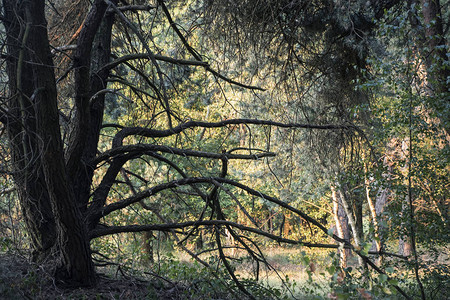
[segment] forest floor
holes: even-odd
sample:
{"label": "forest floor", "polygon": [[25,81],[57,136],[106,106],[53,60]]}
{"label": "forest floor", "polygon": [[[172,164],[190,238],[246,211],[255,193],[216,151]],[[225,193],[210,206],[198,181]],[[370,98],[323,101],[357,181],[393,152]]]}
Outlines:
{"label": "forest floor", "polygon": [[[154,299],[168,300],[197,299],[186,296],[189,285],[173,282],[167,283],[156,278],[152,280],[144,280],[135,276],[126,276],[130,274],[111,276],[99,274],[99,284],[94,288],[86,288],[68,289],[57,286],[53,280],[51,274],[47,273],[45,266],[33,264],[24,257],[13,253],[0,253],[0,300],[17,299],[35,299],[39,300],[56,299]],[[280,287],[288,278],[292,286],[293,281],[306,281],[304,268],[285,258],[291,254],[285,251],[273,251],[268,259],[277,272],[267,270],[260,273],[261,284]],[[252,268],[250,264],[243,263],[236,270],[241,278],[249,278]],[[218,299],[230,299],[223,292],[219,297],[204,298],[201,300]],[[185,263],[190,264],[186,257]],[[103,267],[97,270],[102,272]],[[180,257],[183,262],[185,257]]]}
{"label": "forest floor", "polygon": [[[149,276],[145,278],[135,274],[142,274],[142,270],[134,272],[123,272],[117,264],[114,268],[115,272],[108,271],[104,268],[98,268],[99,276],[99,284],[94,288],[64,289],[56,285],[50,274],[46,272],[47,267],[30,263],[25,257],[13,252],[4,253],[0,252],[0,300],[17,299],[35,299],[39,300],[56,299],[157,299],[165,300],[198,299],[198,297],[189,297],[190,289],[194,286],[193,282],[164,281],[156,276]],[[309,299],[313,296],[321,296],[326,298],[329,291],[329,276],[324,275],[322,265],[326,265],[327,255],[309,255],[310,260],[305,264],[304,254],[299,254],[298,249],[288,249],[280,247],[268,250],[267,260],[277,272],[263,268],[260,274],[260,282],[266,286],[278,287],[286,295],[295,295],[295,299]],[[251,277],[253,265],[248,262],[242,261],[236,268],[236,272],[242,279]],[[192,266],[192,262],[186,254],[178,253],[177,258],[179,262],[178,267],[185,265]],[[439,264],[448,266],[449,260],[449,252],[443,251],[439,258]],[[203,297],[202,300],[217,299],[225,300],[232,298],[222,290],[218,297]],[[312,277],[312,282],[308,277],[308,269]],[[195,273],[195,269],[190,268],[188,272]],[[195,274],[190,280],[195,282]],[[437,294],[446,295],[443,291]],[[422,261],[427,261],[425,256]],[[445,289],[444,285],[439,289]]]}
{"label": "forest floor", "polygon": [[144,299],[154,299],[169,300],[186,299],[182,285],[165,285],[158,281],[153,282],[141,280],[137,278],[128,278],[112,279],[105,276],[100,276],[98,285],[94,288],[62,289],[56,285],[49,274],[44,271],[42,267],[32,264],[22,257],[12,254],[0,253],[0,300],[19,299],[34,299],[38,300],[59,299]]}

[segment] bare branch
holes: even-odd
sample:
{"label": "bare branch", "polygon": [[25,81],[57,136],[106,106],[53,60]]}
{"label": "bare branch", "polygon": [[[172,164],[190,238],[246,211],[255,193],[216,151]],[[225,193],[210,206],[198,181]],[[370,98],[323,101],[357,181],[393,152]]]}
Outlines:
{"label": "bare branch", "polygon": [[163,99],[162,105],[164,106],[167,113],[168,120],[168,124],[171,129],[172,126],[171,113],[166,91],[164,84],[163,78],[163,74],[155,58],[155,55],[146,42],[145,39],[141,33],[131,21],[118,9],[116,5],[109,0],[104,0],[116,13],[123,22],[134,32],[141,42],[143,46],[148,53],[149,57],[156,69],[160,82],[160,86],[162,87],[163,95]]}
{"label": "bare branch", "polygon": [[[146,225],[137,225],[115,226],[104,227],[92,230],[89,237],[92,239],[107,235],[129,232],[158,231],[171,231],[175,229],[180,229],[190,227],[209,226],[224,225],[233,227],[245,231],[254,233],[271,239],[279,243],[283,243],[295,245],[300,245],[312,248],[336,249],[340,246],[336,244],[313,243],[305,242],[281,237],[256,228],[225,220],[199,220],[195,221],[191,221],[179,223],[170,223]],[[368,254],[375,255],[386,255],[398,257],[404,259],[408,259],[403,256],[391,253],[371,251]],[[352,248],[348,245],[344,245],[344,248]]]}
{"label": "bare branch", "polygon": [[255,190],[245,185],[226,178],[218,177],[212,177],[208,178],[204,177],[195,177],[193,178],[185,178],[157,185],[128,198],[111,204],[99,210],[92,213],[91,218],[99,218],[107,215],[114,211],[124,208],[143,199],[151,196],[165,190],[184,185],[188,185],[200,183],[213,183],[214,181],[229,184],[244,190],[248,193],[279,205],[295,213],[307,221],[317,226],[326,234],[341,243],[349,243],[334,234],[330,235],[327,229],[319,222],[301,211],[278,199]]}
{"label": "bare branch", "polygon": [[[118,10],[122,12],[129,11],[149,11],[156,8],[156,6],[150,5],[128,5],[124,6],[121,6],[117,7]],[[107,12],[110,13],[114,12],[114,10],[112,9],[108,9]]]}
{"label": "bare branch", "polygon": [[166,137],[180,133],[186,129],[199,127],[208,128],[218,128],[230,125],[248,124],[257,125],[266,125],[284,128],[298,128],[309,129],[332,130],[356,130],[356,126],[348,124],[336,125],[331,124],[319,125],[311,124],[289,123],[284,123],[267,120],[249,119],[230,119],[217,122],[191,121],[181,124],[171,129],[161,130],[157,130],[148,128],[136,127],[127,127],[118,132],[114,138],[112,145],[113,148],[121,145],[124,138],[131,135],[137,135],[147,137]]}
{"label": "bare branch", "polygon": [[[188,178],[174,181],[158,185],[124,200],[108,205],[100,211],[97,217],[107,215],[113,211],[123,208],[164,190],[183,185],[199,183],[212,183],[215,181],[232,185],[242,189],[248,193],[262,198],[266,200],[277,204],[295,213],[309,222],[315,225],[325,233],[339,243],[343,243],[345,248],[351,249],[378,273],[387,275],[389,280],[390,278],[383,270],[378,267],[364,254],[347,241],[338,237],[334,234],[330,234],[326,228],[316,220],[308,215],[284,202],[274,197],[269,196],[262,193],[240,183],[221,177],[213,178]],[[255,233],[269,237],[264,231],[228,221],[220,220],[206,220],[201,221],[194,221],[182,223],[151,225],[135,225],[103,228],[91,231],[90,236],[93,238],[113,233],[149,230],[167,230],[192,226],[207,225],[224,225],[233,226],[242,230]],[[395,289],[404,296],[409,299],[408,295],[397,285],[391,284]],[[283,237],[273,235],[272,240],[288,243]],[[316,244],[310,244],[299,241],[295,241],[295,243],[311,247]],[[332,248],[338,247],[338,245],[333,245]],[[138,227],[140,226],[149,226],[147,227]]]}
{"label": "bare branch", "polygon": [[240,229],[240,230],[250,232],[267,237],[277,242],[282,243],[301,245],[313,248],[326,248],[335,249],[340,246],[336,244],[332,244],[310,243],[284,238],[277,235],[271,234],[262,230],[252,227],[245,226],[234,222],[223,220],[204,220],[200,221],[191,221],[179,223],[167,223],[163,224],[141,225],[113,226],[95,229],[90,232],[90,238],[92,239],[107,235],[126,232],[138,232],[154,230],[159,231],[170,231],[176,229],[180,229],[195,226],[210,226],[225,225]]}

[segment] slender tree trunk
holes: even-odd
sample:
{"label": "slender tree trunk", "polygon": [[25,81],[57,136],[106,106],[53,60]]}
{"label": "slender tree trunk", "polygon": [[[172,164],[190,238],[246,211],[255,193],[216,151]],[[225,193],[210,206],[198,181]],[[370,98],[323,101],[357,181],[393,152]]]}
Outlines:
{"label": "slender tree trunk", "polygon": [[[336,188],[332,186],[331,189],[332,193],[333,205],[333,210],[334,216],[337,232],[337,236],[350,242],[350,232],[349,228],[348,219],[344,209],[343,210],[342,202],[340,196],[336,191]],[[345,249],[343,248],[338,250],[340,257],[340,264],[343,269],[347,267],[348,258],[352,255],[350,249]]]}
{"label": "slender tree trunk", "polygon": [[[368,198],[369,202],[369,206],[374,226],[376,239],[372,243],[371,251],[375,250],[378,252],[382,252],[384,245],[383,229],[382,223],[379,222],[388,198],[389,192],[388,188],[380,188],[376,196],[375,204]],[[383,256],[380,256],[378,260],[378,264],[382,264],[383,260],[382,261]]]}
{"label": "slender tree trunk", "polygon": [[152,231],[145,231],[143,235],[143,239],[144,247],[147,257],[148,262],[153,263],[154,263],[154,259],[153,240],[154,240],[153,236]]}
{"label": "slender tree trunk", "polygon": [[[347,193],[347,189],[344,184],[344,186],[339,188],[339,195],[342,202],[343,207],[348,219],[348,222],[352,230],[354,241],[357,247],[361,247],[362,245],[362,237],[360,234],[361,230],[358,227],[356,219],[354,215],[353,214],[351,207],[352,204],[350,199],[348,198]],[[362,258],[358,256],[358,261],[360,266],[364,268],[366,268],[367,267]]]}
{"label": "slender tree trunk", "polygon": [[[375,238],[372,244],[370,251],[374,251],[381,252],[383,247],[382,230],[379,220],[384,208],[387,199],[388,193],[387,189],[381,187],[378,192],[375,199],[375,204],[370,194],[370,183],[366,174],[364,180],[365,181],[364,186],[365,184],[366,197],[369,207],[371,217],[374,230],[374,236]],[[377,263],[380,264],[382,263],[382,256],[379,256],[379,259],[377,259]],[[365,171],[366,173],[366,166]]]}

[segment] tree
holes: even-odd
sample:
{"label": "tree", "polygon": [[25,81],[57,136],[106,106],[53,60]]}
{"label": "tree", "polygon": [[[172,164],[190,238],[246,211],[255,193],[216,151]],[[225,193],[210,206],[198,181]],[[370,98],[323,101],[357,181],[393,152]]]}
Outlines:
{"label": "tree", "polygon": [[[0,120],[7,129],[10,148],[10,167],[18,189],[25,219],[32,238],[36,260],[54,259],[59,263],[56,274],[58,281],[71,285],[95,285],[96,278],[91,256],[90,240],[107,235],[124,232],[168,231],[177,239],[182,234],[181,245],[201,227],[210,227],[220,259],[241,291],[251,297],[235,276],[222,247],[222,234],[227,231],[258,264],[263,258],[247,233],[258,234],[280,242],[316,247],[337,248],[338,244],[319,244],[292,239],[261,230],[233,191],[240,190],[291,212],[354,252],[379,273],[384,272],[371,262],[364,250],[333,234],[319,221],[289,204],[230,178],[229,170],[233,160],[255,160],[275,156],[272,152],[239,147],[227,140],[207,151],[205,144],[195,144],[205,135],[205,129],[226,130],[231,134],[233,126],[270,126],[279,128],[321,130],[332,136],[337,156],[360,131],[351,118],[352,98],[364,103],[365,96],[353,89],[357,78],[365,60],[347,43],[355,37],[350,28],[340,26],[338,16],[343,7],[333,7],[332,18],[321,23],[322,17],[328,13],[327,1],[309,6],[301,1],[294,9],[282,1],[268,1],[262,8],[273,8],[272,18],[263,22],[281,30],[285,54],[304,69],[314,66],[314,73],[303,74],[309,83],[319,80],[320,86],[311,85],[319,101],[333,103],[329,107],[319,106],[313,115],[304,114],[305,124],[287,119],[282,121],[221,117],[209,122],[185,119],[193,116],[183,112],[183,104],[174,100],[188,80],[198,75],[199,67],[217,81],[215,88],[222,90],[221,82],[244,90],[259,91],[263,88],[232,79],[218,71],[214,62],[208,62],[193,46],[199,41],[190,39],[190,29],[184,31],[174,20],[165,2],[161,0],[154,6],[137,2],[129,5],[122,1],[97,0],[87,7],[81,1],[76,3],[84,22],[67,35],[77,45],[58,45],[58,39],[49,38],[46,16],[61,14],[53,5],[46,7],[44,0],[30,1],[3,0],[2,22],[6,33],[6,49],[7,93],[2,95]],[[156,224],[143,218],[132,224],[108,224],[108,217],[131,208],[138,203],[162,222]],[[228,8],[211,0],[208,4],[220,11],[207,16],[215,28],[225,28],[218,25],[237,8],[244,14],[250,11],[248,6]],[[358,2],[350,19],[362,32],[374,26],[369,17],[358,15],[364,5]],[[248,220],[248,224],[232,222],[224,206],[225,196],[238,207]],[[381,11],[394,5],[397,1],[386,1],[382,7],[375,1],[369,1],[373,14],[379,17]],[[165,169],[144,175],[133,170],[135,161],[143,161],[144,168]],[[325,35],[326,39],[320,55],[313,55],[308,43],[320,41]],[[182,206],[178,215],[167,215],[160,213],[166,206]],[[292,51],[298,46],[305,52],[310,65],[303,65],[301,57]],[[147,199],[163,194],[161,203],[147,203]],[[307,43],[303,44],[299,38],[301,30],[307,32]],[[126,107],[128,113],[120,118],[120,109]],[[119,180],[123,172],[132,179]],[[200,205],[193,210],[190,200]],[[214,168],[205,168],[214,159]],[[54,67],[55,59],[63,70]],[[249,24],[241,20],[242,29]],[[230,40],[243,33],[239,30]],[[331,61],[325,64],[327,52]],[[268,45],[270,52],[278,48]],[[171,32],[170,37],[160,32]],[[204,263],[198,256],[192,253],[195,258]],[[295,18],[299,13],[301,20]]]}
{"label": "tree", "polygon": [[[157,9],[150,6],[124,6],[119,9],[116,2],[96,1],[91,6],[78,36],[69,71],[73,73],[73,117],[68,120],[70,131],[62,133],[60,121],[69,119],[59,111],[58,88],[48,35],[44,1],[14,1],[4,0],[2,21],[6,31],[8,88],[8,95],[3,98],[1,120],[7,128],[10,147],[12,172],[19,191],[21,203],[32,240],[36,259],[42,260],[54,255],[58,263],[57,278],[71,285],[94,285],[96,280],[88,239],[111,232],[135,230],[131,227],[104,230],[98,227],[101,217],[160,191],[180,185],[216,181],[208,178],[186,178],[163,184],[107,206],[106,200],[116,177],[126,162],[146,154],[167,163],[177,169],[170,161],[157,155],[156,151],[168,152],[184,156],[203,157],[226,161],[230,159],[254,159],[273,155],[269,153],[251,154],[233,154],[229,151],[219,154],[166,147],[152,144],[121,145],[127,136],[164,137],[174,135],[195,127],[221,127],[231,124],[273,124],[256,120],[231,120],[215,123],[197,122],[193,121],[173,126],[173,114],[170,109],[160,67],[157,60],[184,65],[202,66],[215,75],[233,83],[213,70],[195,54],[194,61],[181,60],[153,54],[141,33],[122,12]],[[136,59],[149,59],[158,74],[159,86],[149,83],[167,115],[169,130],[158,130],[142,127],[124,128],[115,135],[112,149],[97,155],[99,139],[103,117],[105,94],[111,92],[106,86],[112,68]],[[110,63],[112,27],[115,20],[121,20],[124,27],[140,39],[145,51],[121,57]],[[105,162],[110,163],[101,182],[94,190],[91,200],[90,196],[94,172],[98,165]],[[220,207],[209,204],[220,218]],[[170,21],[170,16],[162,1],[161,6]],[[339,126],[312,126],[320,128],[339,128]],[[312,127],[308,125],[288,125],[288,127]],[[70,136],[66,141],[61,140],[64,135]],[[208,203],[209,199],[207,195],[201,194]]]}

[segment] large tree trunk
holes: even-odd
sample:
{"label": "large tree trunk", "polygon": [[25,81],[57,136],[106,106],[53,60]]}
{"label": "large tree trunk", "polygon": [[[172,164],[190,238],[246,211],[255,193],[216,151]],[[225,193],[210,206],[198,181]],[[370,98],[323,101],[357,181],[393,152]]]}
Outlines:
{"label": "large tree trunk", "polygon": [[24,6],[13,1],[3,0],[5,22],[3,22],[6,30],[7,58],[7,66],[9,97],[8,103],[9,111],[7,126],[13,165],[13,174],[18,193],[27,230],[31,238],[33,254],[33,260],[38,262],[47,258],[56,240],[56,226],[46,185],[42,164],[40,160],[39,141],[36,135],[36,118],[35,109],[32,101],[33,97],[33,72],[29,53],[22,45],[27,43],[30,36],[30,26],[25,26],[18,21],[25,18]]}
{"label": "large tree trunk", "polygon": [[[36,248],[46,250],[40,243],[46,247],[56,243],[57,257],[57,277],[63,283],[73,285],[93,285],[96,281],[94,267],[91,259],[88,235],[79,210],[75,203],[74,193],[68,179],[64,159],[59,120],[56,84],[47,31],[44,9],[45,0],[26,1],[4,0],[7,33],[10,40],[19,38],[21,45],[13,44],[8,48],[11,59],[8,70],[11,92],[17,91],[17,101],[12,100],[12,107],[19,110],[21,122],[17,126],[31,126],[25,130],[32,138],[20,132],[15,136],[17,129],[14,123],[8,123],[9,132],[12,136],[14,161],[20,169],[16,177],[20,191],[29,230]],[[36,222],[36,216],[44,216],[48,219],[40,223]],[[38,167],[32,174],[28,168],[34,164]],[[20,138],[20,142],[14,143],[14,138]],[[44,233],[45,228],[49,228],[50,233]],[[18,145],[22,142],[23,151]],[[24,77],[27,82],[21,82]],[[21,169],[21,164],[27,166]],[[35,195],[38,191],[42,195]]]}
{"label": "large tree trunk", "polygon": [[75,202],[74,192],[71,187],[66,171],[63,148],[60,131],[56,84],[48,39],[44,10],[45,0],[31,2],[29,6],[25,8],[27,21],[31,23],[29,48],[32,54],[35,96],[35,104],[37,108],[37,131],[42,143],[41,156],[46,182],[58,229],[58,246],[61,256],[61,261],[58,267],[58,275],[60,279],[71,285],[93,285],[96,281],[95,271],[91,257],[88,235],[79,210]]}
{"label": "large tree trunk", "polygon": [[67,281],[71,285],[93,285],[96,281],[95,272],[91,257],[88,235],[79,210],[75,202],[74,192],[70,186],[65,166],[64,155],[59,123],[59,115],[57,105],[57,92],[49,44],[44,11],[44,0],[31,2],[26,9],[26,20],[31,23],[30,41],[29,46],[33,63],[35,98],[35,104],[37,108],[38,134],[42,142],[41,156],[46,182],[58,229],[58,248],[61,253],[61,260],[58,270],[59,279]]}

